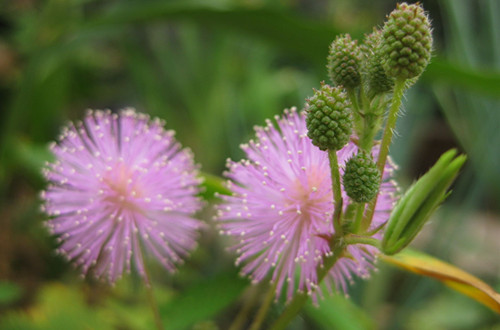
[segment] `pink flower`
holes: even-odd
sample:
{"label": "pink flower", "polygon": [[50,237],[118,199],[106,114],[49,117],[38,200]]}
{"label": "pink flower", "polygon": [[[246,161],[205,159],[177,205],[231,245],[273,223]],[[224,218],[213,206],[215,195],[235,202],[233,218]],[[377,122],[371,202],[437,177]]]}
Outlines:
{"label": "pink flower", "polygon": [[[296,288],[296,274],[298,274],[298,290],[310,292],[316,298],[318,279],[316,269],[322,264],[324,256],[332,253],[327,240],[334,232],[332,217],[334,210],[328,154],[314,146],[308,137],[304,113],[297,113],[295,109],[286,110],[283,117],[275,117],[279,130],[268,119],[266,127],[256,127],[256,139],[241,146],[248,158],[239,162],[228,161],[229,171],[225,174],[230,180],[227,184],[233,196],[220,196],[224,202],[219,206],[216,218],[220,223],[221,233],[236,238],[237,242],[234,247],[238,255],[236,264],[244,263],[242,271],[255,282],[263,280],[268,273],[272,273],[272,282],[276,282],[276,295],[280,294],[287,282],[287,298],[291,298]],[[364,277],[369,275],[377,249],[368,245],[351,245],[347,248],[350,256],[341,258],[331,270],[325,279],[326,286],[340,288],[345,292],[353,274]],[[394,201],[395,184],[389,180],[393,167],[389,164],[385,171],[372,227],[377,227],[388,220]],[[343,165],[357,150],[356,145],[351,142],[337,153],[342,172]],[[343,197],[346,202],[348,196],[343,191]]]}
{"label": "pink flower", "polygon": [[190,151],[182,148],[174,138],[174,132],[163,130],[164,123],[157,119],[151,121],[149,116],[137,113],[131,109],[127,109],[113,115],[110,111],[89,111],[83,122],[76,125],[70,124],[64,128],[58,143],[50,146],[56,160],[43,171],[49,183],[46,191],[42,193],[45,212],[52,218],[46,222],[51,233],[58,236],[61,244],[58,251],[79,266],[85,275],[91,271],[97,278],[106,276],[110,283],[120,277],[124,269],[130,273],[132,258],[138,272],[145,278],[143,248],[160,261],[167,270],[172,271],[196,245],[197,230],[202,224],[192,216],[201,208],[202,203],[196,196],[199,182],[197,169]]}

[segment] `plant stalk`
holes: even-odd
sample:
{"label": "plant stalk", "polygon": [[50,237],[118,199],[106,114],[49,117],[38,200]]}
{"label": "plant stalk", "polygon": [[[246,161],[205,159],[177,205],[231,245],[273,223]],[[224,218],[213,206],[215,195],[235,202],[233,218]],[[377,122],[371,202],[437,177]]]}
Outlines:
{"label": "plant stalk", "polygon": [[[309,296],[307,293],[297,293],[287,306],[283,312],[277,320],[271,325],[270,330],[281,330],[285,328],[301,310],[306,302]],[[320,283],[328,273],[334,265],[342,256],[345,250],[346,245],[342,238],[336,240],[336,245],[331,256],[324,258],[324,263],[322,267],[318,270],[318,283]]]}
{"label": "plant stalk", "polygon": [[402,101],[403,94],[405,89],[405,80],[398,80],[395,85],[394,90],[392,102],[387,119],[381,144],[378,158],[377,163],[378,170],[382,174],[385,166],[396,123],[399,111]]}
{"label": "plant stalk", "polygon": [[[381,183],[382,181],[386,162],[395,127],[405,88],[405,80],[398,80],[395,84],[392,101],[383,135],[382,141],[380,147],[377,162],[377,167],[382,178]],[[378,197],[378,194],[368,205],[368,209],[363,220],[362,230],[367,230],[371,223]]]}
{"label": "plant stalk", "polygon": [[249,329],[252,330],[256,330],[260,329],[261,326],[264,319],[267,314],[269,307],[270,307],[274,297],[276,296],[276,287],[278,282],[276,280],[270,287],[268,292],[265,297],[264,301],[258,311],[256,316]]}
{"label": "plant stalk", "polygon": [[341,191],[341,185],[337,154],[335,150],[328,150],[329,160],[331,172],[332,188],[333,197],[334,201],[334,206],[333,223],[336,235],[340,237],[343,235],[342,221],[343,201]]}
{"label": "plant stalk", "polygon": [[356,208],[355,217],[351,231],[351,232],[355,233],[359,233],[360,231],[363,218],[364,214],[365,207],[365,203],[357,203]]}
{"label": "plant stalk", "polygon": [[161,319],[157,302],[154,296],[154,293],[152,287],[148,270],[146,264],[144,263],[145,284],[146,288],[147,296],[153,315],[156,327],[159,330],[164,330],[164,328]]}

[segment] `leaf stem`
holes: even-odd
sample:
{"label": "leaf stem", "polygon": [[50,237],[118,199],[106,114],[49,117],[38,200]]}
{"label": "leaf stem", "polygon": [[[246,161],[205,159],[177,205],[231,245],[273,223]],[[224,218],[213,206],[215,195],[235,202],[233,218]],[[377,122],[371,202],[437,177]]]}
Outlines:
{"label": "leaf stem", "polygon": [[331,172],[332,189],[334,202],[334,208],[333,223],[336,236],[337,234],[340,238],[343,234],[342,221],[343,201],[341,191],[340,173],[339,170],[337,154],[335,150],[328,150],[329,160]]}
{"label": "leaf stem", "polygon": [[[377,161],[377,167],[380,173],[382,179],[381,182],[383,181],[383,177],[385,166],[397,119],[398,112],[402,102],[402,99],[405,88],[405,80],[397,80],[395,84],[392,101],[385,127]],[[368,208],[363,223],[362,230],[367,230],[369,227],[374,214],[378,196],[378,195],[368,204]]]}
{"label": "leaf stem", "polygon": [[164,328],[161,319],[157,302],[155,298],[150,279],[150,277],[148,269],[146,265],[146,263],[144,263],[144,267],[145,285],[149,304],[153,313],[155,324],[157,329],[160,330],[164,330]]}
{"label": "leaf stem", "polygon": [[278,282],[276,280],[270,287],[268,292],[267,293],[263,303],[259,309],[256,316],[249,329],[252,330],[256,330],[260,329],[260,328],[269,308],[270,307],[274,297],[276,296],[276,287]]}
{"label": "leaf stem", "polygon": [[394,129],[396,124],[397,118],[402,101],[403,94],[405,89],[405,80],[398,80],[395,85],[394,90],[392,102],[387,119],[377,162],[377,166],[380,173],[383,173],[387,157],[389,152],[389,148],[392,140]]}
{"label": "leaf stem", "polygon": [[[283,312],[277,320],[271,325],[270,330],[281,330],[285,328],[293,319],[300,311],[306,302],[309,296],[308,293],[297,293],[287,306]],[[336,240],[335,247],[330,255],[324,259],[324,264],[319,268],[318,273],[318,284],[319,284],[338,260],[342,257],[346,247],[345,241],[341,238]]]}
{"label": "leaf stem", "polygon": [[345,243],[349,245],[354,244],[362,244],[371,245],[376,247],[380,250],[381,244],[380,240],[370,237],[365,236],[353,235],[349,235],[345,236]]}
{"label": "leaf stem", "polygon": [[351,231],[354,233],[358,233],[360,232],[361,224],[363,219],[365,207],[365,203],[356,203],[356,209],[354,222]]}
{"label": "leaf stem", "polygon": [[238,313],[231,324],[228,330],[239,330],[243,328],[250,312],[253,307],[257,302],[257,300],[260,296],[260,290],[261,286],[257,287],[257,286],[252,285],[247,288],[245,293],[243,295],[243,299],[242,306]]}
{"label": "leaf stem", "polygon": [[354,129],[357,135],[360,136],[361,132],[363,132],[364,128],[363,117],[362,119],[361,112],[362,112],[355,91],[352,89],[347,89],[347,94],[352,106],[352,110]]}

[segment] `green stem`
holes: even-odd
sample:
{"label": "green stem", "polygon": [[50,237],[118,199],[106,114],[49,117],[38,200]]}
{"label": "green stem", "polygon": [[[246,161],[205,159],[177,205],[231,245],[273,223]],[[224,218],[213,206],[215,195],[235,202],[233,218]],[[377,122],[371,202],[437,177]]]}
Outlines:
{"label": "green stem", "polygon": [[249,286],[243,296],[244,302],[243,300],[242,306],[240,310],[234,319],[229,328],[229,330],[238,330],[242,329],[248,317],[248,315],[253,307],[257,302],[257,300],[260,296],[260,287],[255,286],[251,285],[253,286]]}
{"label": "green stem", "polygon": [[347,94],[354,108],[354,111],[359,112],[361,108],[359,103],[358,98],[354,89],[348,89],[347,92]]}
{"label": "green stem", "polygon": [[377,132],[379,127],[376,127],[377,117],[373,112],[371,107],[371,103],[364,91],[363,84],[361,84],[360,88],[361,108],[360,112],[362,116],[363,120],[363,128],[362,132],[357,133],[360,140],[358,145],[360,149],[365,151],[370,154],[373,143],[374,137]]}
{"label": "green stem", "polygon": [[368,129],[365,129],[363,134],[362,135],[359,140],[358,147],[362,150],[368,153],[370,153],[374,136],[376,134],[372,134],[372,130]]}
{"label": "green stem", "polygon": [[148,301],[152,310],[156,327],[159,330],[164,330],[164,328],[161,319],[157,302],[154,296],[154,293],[152,287],[148,270],[146,265],[144,262],[144,269],[145,283]]}
{"label": "green stem", "polygon": [[389,151],[389,149],[392,139],[399,111],[402,101],[402,99],[405,87],[405,80],[398,80],[395,85],[394,90],[392,102],[387,119],[381,144],[378,158],[377,162],[377,166],[380,173],[383,173]]}
{"label": "green stem", "polygon": [[356,208],[355,219],[352,228],[352,232],[354,233],[358,233],[360,232],[361,224],[363,219],[365,207],[365,203],[357,203]]}
{"label": "green stem", "polygon": [[375,210],[376,203],[378,198],[378,193],[376,197],[369,202],[365,213],[365,217],[363,219],[362,223],[361,228],[360,228],[362,232],[368,230],[370,226]]}
{"label": "green stem", "polygon": [[355,127],[356,133],[359,139],[358,143],[358,147],[368,153],[371,152],[372,147],[375,136],[380,128],[383,111],[380,111],[380,103],[377,98],[373,104],[365,93],[362,84],[359,88],[359,97],[357,97],[354,91],[347,92],[353,106],[355,117]]}
{"label": "green stem", "polygon": [[378,248],[379,250],[381,247],[381,241],[372,237],[363,236],[355,235],[348,235],[343,239],[345,239],[345,243],[349,245],[354,244],[365,244],[374,246]]}
{"label": "green stem", "polygon": [[[299,312],[307,301],[309,296],[305,293],[297,293],[287,306],[283,312],[277,320],[271,325],[270,330],[281,330],[285,328],[293,319]],[[318,270],[318,282],[319,284],[328,273],[333,266],[342,256],[345,250],[346,246],[345,242],[341,239],[337,241],[336,247],[333,250],[332,254],[324,259],[324,263],[322,267]]]}
{"label": "green stem", "polygon": [[359,143],[358,144],[359,148],[370,154],[371,154],[372,148],[374,141],[376,135],[380,129],[382,119],[381,115],[374,113],[369,113],[364,116],[364,129],[363,133],[360,137]]}
{"label": "green stem", "polygon": [[[361,108],[364,110],[366,110],[366,107],[370,107],[370,101],[364,91],[364,88],[362,83],[360,86],[360,92],[361,104]],[[365,111],[364,111],[365,113],[367,112]]]}
{"label": "green stem", "polygon": [[334,201],[334,208],[333,223],[335,231],[335,234],[341,237],[343,233],[342,222],[342,211],[343,201],[341,193],[341,185],[337,154],[335,150],[328,150],[329,160],[331,172],[332,188],[333,195]]}
{"label": "green stem", "polygon": [[[386,224],[387,223],[382,223],[377,227],[372,230],[368,231],[362,231],[363,235],[369,236],[373,236],[374,235],[382,229]],[[362,224],[362,228],[364,227]]]}
{"label": "green stem", "polygon": [[[382,178],[383,176],[385,166],[397,119],[398,112],[402,102],[402,99],[405,88],[405,80],[398,80],[395,84],[393,95],[392,102],[387,119],[377,161],[377,166]],[[375,209],[376,203],[378,198],[378,194],[368,205],[368,207],[361,230],[365,230],[368,229],[371,223]]]}
{"label": "green stem", "polygon": [[352,113],[353,115],[354,129],[359,138],[364,130],[364,122],[361,109],[355,91],[352,89],[348,89],[347,92],[348,97],[352,105],[352,109],[353,109]]}
{"label": "green stem", "polygon": [[278,281],[275,281],[271,286],[265,298],[263,303],[259,309],[256,316],[249,329],[252,330],[257,330],[260,328],[269,308],[271,305],[273,299],[276,295],[276,288]]}

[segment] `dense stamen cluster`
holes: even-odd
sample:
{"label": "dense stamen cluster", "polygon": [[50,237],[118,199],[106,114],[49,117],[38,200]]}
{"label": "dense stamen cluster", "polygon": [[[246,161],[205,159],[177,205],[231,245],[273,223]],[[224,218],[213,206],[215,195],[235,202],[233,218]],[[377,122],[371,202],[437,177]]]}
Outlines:
{"label": "dense stamen cluster", "polygon": [[199,181],[191,152],[180,147],[173,137],[174,133],[163,129],[164,123],[157,119],[151,121],[149,117],[129,109],[116,114],[106,111],[90,111],[83,122],[76,125],[70,124],[64,129],[59,141],[50,147],[56,158],[55,162],[48,164],[44,172],[50,186],[42,194],[45,211],[53,218],[46,223],[52,233],[59,236],[61,245],[58,251],[81,267],[84,273],[91,271],[98,277],[105,276],[113,283],[122,273],[124,268],[130,272],[132,258],[139,273],[145,276],[141,244],[171,272],[175,266],[196,244],[196,231],[202,223],[191,217],[202,205],[197,196]]}
{"label": "dense stamen cluster", "polygon": [[[242,271],[255,281],[261,281],[268,273],[272,271],[272,281],[277,282],[276,295],[287,285],[287,296],[291,298],[295,290],[306,291],[314,295],[318,285],[317,268],[323,264],[324,257],[332,254],[328,239],[335,233],[332,223],[333,210],[330,171],[328,160],[328,154],[315,147],[308,136],[305,121],[305,113],[299,113],[294,109],[285,111],[284,117],[276,117],[278,129],[268,120],[266,127],[256,127],[256,139],[242,146],[248,158],[239,162],[228,161],[229,172],[225,173],[230,180],[226,185],[233,192],[233,196],[220,196],[225,201],[218,209],[217,220],[221,222],[221,233],[238,239],[234,247],[238,255],[237,264],[244,263]],[[341,258],[328,274],[326,281],[328,285],[346,289],[347,282],[353,274],[364,276],[368,275],[376,248],[365,245],[348,246],[349,258]],[[372,225],[376,226],[387,220],[393,201],[392,193],[396,187],[389,179],[391,167],[387,167],[382,188],[382,196],[377,206],[377,215]],[[338,152],[339,162],[343,164],[358,151],[354,143],[350,143]],[[295,275],[297,270],[300,274],[297,287]]]}

